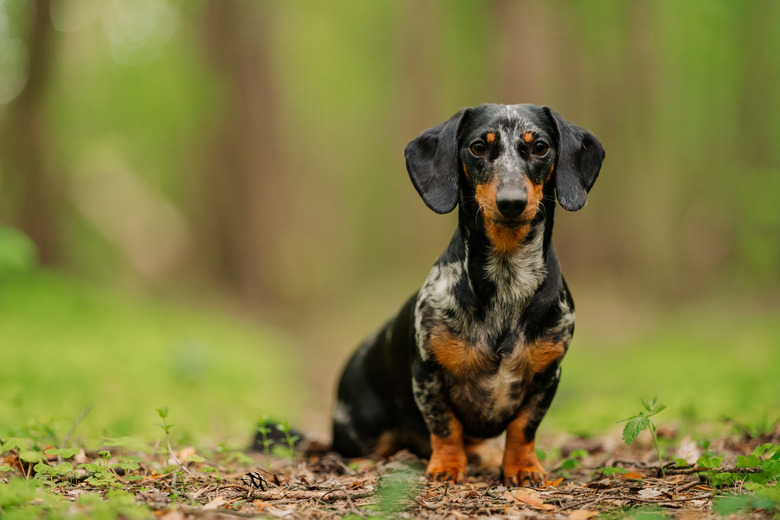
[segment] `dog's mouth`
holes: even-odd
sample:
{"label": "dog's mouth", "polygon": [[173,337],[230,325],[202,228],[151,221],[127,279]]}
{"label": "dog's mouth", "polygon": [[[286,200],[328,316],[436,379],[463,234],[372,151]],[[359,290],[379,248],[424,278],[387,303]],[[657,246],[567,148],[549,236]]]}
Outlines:
{"label": "dog's mouth", "polygon": [[500,219],[493,219],[494,225],[508,229],[513,230],[518,228],[522,226],[528,222],[524,219],[509,219],[504,218]]}

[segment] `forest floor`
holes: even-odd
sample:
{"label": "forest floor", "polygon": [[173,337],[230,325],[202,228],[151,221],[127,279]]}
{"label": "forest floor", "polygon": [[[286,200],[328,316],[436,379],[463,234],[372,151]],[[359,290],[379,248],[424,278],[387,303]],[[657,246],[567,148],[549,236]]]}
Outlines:
{"label": "forest floor", "polygon": [[[735,435],[705,443],[676,437],[676,432],[660,432],[669,461],[664,475],[659,472],[656,453],[648,435],[627,446],[617,436],[595,439],[569,438],[544,459],[549,481],[537,489],[503,486],[496,466],[470,464],[468,481],[459,485],[429,482],[424,478],[424,461],[405,451],[387,460],[348,460],[310,445],[308,454],[275,449],[273,456],[262,452],[223,452],[201,457],[192,447],[173,451],[157,445],[150,455],[115,447],[92,453],[49,450],[44,460],[25,462],[31,451],[12,447],[13,439],[6,439],[0,461],[0,516],[25,517],[72,518],[106,517],[179,519],[225,519],[257,516],[288,519],[389,518],[457,519],[464,518],[553,518],[557,519],[620,518],[780,518],[780,423],[758,436]],[[501,452],[497,444],[491,457]]]}

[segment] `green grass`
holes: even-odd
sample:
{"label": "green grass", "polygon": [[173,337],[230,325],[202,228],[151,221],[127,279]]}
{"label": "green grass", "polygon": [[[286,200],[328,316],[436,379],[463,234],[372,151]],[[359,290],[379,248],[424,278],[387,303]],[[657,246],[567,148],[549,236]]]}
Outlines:
{"label": "green grass", "polygon": [[[166,305],[157,300],[129,296],[115,290],[93,286],[50,273],[37,272],[0,279],[0,427],[0,439],[17,446],[20,457],[39,456],[47,446],[60,446],[81,411],[94,404],[67,445],[92,448],[121,445],[116,463],[138,465],[137,460],[180,483],[177,500],[183,500],[185,488],[175,466],[164,468],[168,430],[176,450],[191,442],[207,456],[255,464],[242,453],[213,447],[223,442],[236,449],[246,446],[260,416],[271,416],[294,423],[309,411],[304,402],[313,390],[297,343],[278,331],[233,318],[219,312],[198,310],[208,306]],[[594,434],[622,428],[616,421],[638,411],[639,398],[656,396],[670,407],[654,419],[660,427],[670,422],[680,423],[686,434],[729,416],[755,431],[766,429],[780,417],[780,327],[775,310],[737,308],[713,304],[678,308],[645,321],[641,327],[621,322],[632,310],[620,310],[613,326],[583,326],[566,358],[561,388],[540,433],[540,440],[551,442],[553,432]],[[0,484],[0,515],[22,518],[150,518],[155,515],[135,501],[133,493],[116,489],[117,477],[96,472],[91,477],[95,488],[72,503],[46,490],[46,486],[68,486],[45,475],[26,481],[10,466],[0,467],[0,478],[10,474],[9,482]],[[160,448],[150,453],[153,440],[161,441]],[[53,461],[51,471],[60,471]]]}
{"label": "green grass", "polygon": [[[780,419],[780,322],[776,309],[760,309],[716,304],[677,307],[654,319],[652,325],[621,339],[608,327],[577,334],[564,362],[560,388],[543,426],[571,433],[597,433],[621,428],[614,422],[633,413],[638,409],[640,398],[651,398],[655,395],[669,407],[658,420],[661,425],[670,420],[687,427],[702,423],[719,424],[725,416],[755,430],[769,428]],[[624,329],[618,317],[613,327]]]}
{"label": "green grass", "polygon": [[[134,436],[146,441],[160,438],[156,409],[168,405],[175,442],[247,442],[259,416],[267,415],[294,423],[308,411],[304,400],[315,391],[300,360],[304,354],[290,337],[271,329],[212,312],[133,297],[49,273],[39,272],[0,280],[0,396],[0,436],[13,434],[15,429],[35,427],[52,431],[50,437],[62,439],[82,410],[95,404],[76,432],[76,439],[97,442],[113,437]],[[671,421],[690,427],[701,423],[716,424],[726,415],[757,431],[780,419],[780,322],[774,309],[732,308],[716,304],[678,307],[633,329],[616,316],[614,326],[588,327],[587,315],[565,360],[561,385],[541,431],[542,437],[552,432],[593,434],[621,428],[616,421],[635,412],[641,399],[656,395],[669,407],[659,419],[659,426]]]}
{"label": "green grass", "polygon": [[223,314],[133,298],[50,274],[40,272],[0,280],[0,396],[0,436],[12,434],[15,428],[37,426],[52,430],[52,437],[61,439],[84,408],[94,405],[76,432],[76,438],[97,442],[106,437],[136,436],[146,440],[160,437],[156,409],[168,405],[174,427],[170,433],[177,439],[248,442],[258,416],[267,414],[293,421],[302,408],[301,380],[293,360],[299,355],[290,340],[278,332],[231,318]]}

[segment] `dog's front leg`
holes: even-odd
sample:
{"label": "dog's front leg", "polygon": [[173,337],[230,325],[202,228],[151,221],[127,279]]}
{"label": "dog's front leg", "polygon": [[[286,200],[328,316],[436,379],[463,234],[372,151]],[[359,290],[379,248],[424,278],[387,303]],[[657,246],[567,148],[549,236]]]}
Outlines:
{"label": "dog's front leg", "polygon": [[414,396],[431,436],[432,453],[426,471],[428,478],[435,481],[449,481],[457,483],[461,482],[465,479],[467,459],[462,425],[446,401],[444,389],[437,368],[425,362],[419,361],[414,363],[413,370],[413,384]]}
{"label": "dog's front leg", "polygon": [[502,466],[503,480],[506,485],[529,485],[536,488],[544,482],[545,472],[535,452],[533,435],[529,437],[528,426],[529,422],[528,418],[530,410],[524,408],[508,426],[506,432],[506,444]]}
{"label": "dog's front leg", "polygon": [[546,369],[536,374],[532,383],[534,391],[506,429],[506,446],[502,466],[503,480],[506,485],[514,485],[538,487],[545,482],[545,471],[535,452],[534,443],[535,434],[540,423],[551,403],[556,391],[560,377],[560,369],[556,362],[545,367]]}

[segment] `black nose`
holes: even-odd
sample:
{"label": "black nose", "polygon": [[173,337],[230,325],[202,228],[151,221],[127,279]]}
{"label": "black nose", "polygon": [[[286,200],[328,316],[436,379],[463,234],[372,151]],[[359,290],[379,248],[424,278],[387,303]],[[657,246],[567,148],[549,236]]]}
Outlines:
{"label": "black nose", "polygon": [[512,219],[519,217],[524,210],[527,204],[527,197],[525,191],[517,189],[518,190],[501,191],[497,194],[496,201],[497,208],[503,217]]}

